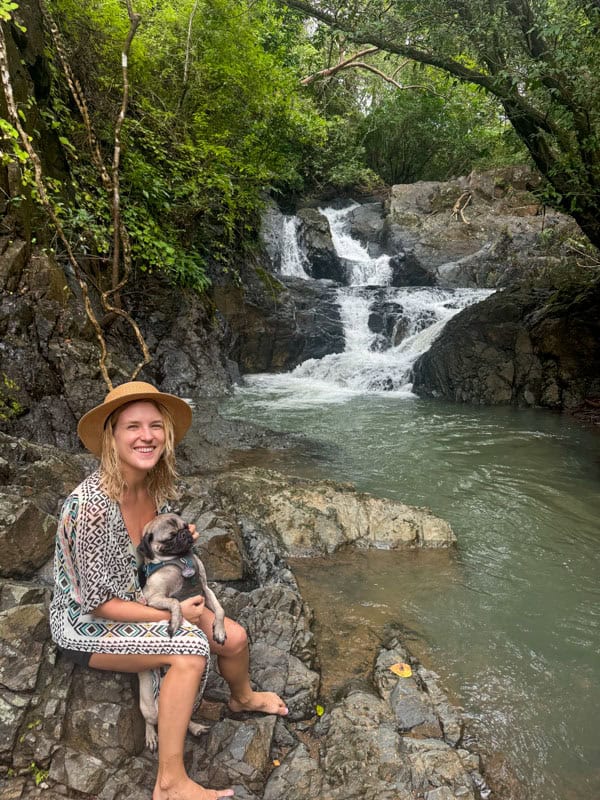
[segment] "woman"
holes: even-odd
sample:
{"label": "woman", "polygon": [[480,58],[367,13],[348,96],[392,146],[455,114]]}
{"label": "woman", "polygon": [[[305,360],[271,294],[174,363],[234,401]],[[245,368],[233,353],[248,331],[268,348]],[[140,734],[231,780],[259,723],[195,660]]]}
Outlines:
{"label": "woman", "polygon": [[159,766],[152,800],[212,800],[233,795],[231,790],[215,791],[204,789],[189,778],[183,764],[184,738],[199,690],[203,688],[210,651],[217,653],[219,671],[230,687],[229,708],[235,712],[248,710],[284,715],[288,712],[282,700],[272,692],[254,692],[250,686],[248,645],[244,628],[226,618],[227,641],[221,646],[212,640],[213,613],[205,607],[201,594],[181,602],[185,623],[172,639],[167,633],[168,612],[146,606],[138,579],[136,550],[145,525],[177,495],[174,449],[191,425],[192,411],[187,403],[173,395],[162,393],[146,382],[128,382],[109,392],[103,403],[84,415],[78,424],[78,433],[85,446],[101,459],[100,469],[82,482],[65,501],[57,534],[55,565],[55,588],[50,614],[52,636],[63,653],[75,662],[95,669],[137,673],[151,669],[169,668],[161,683],[158,705]]}

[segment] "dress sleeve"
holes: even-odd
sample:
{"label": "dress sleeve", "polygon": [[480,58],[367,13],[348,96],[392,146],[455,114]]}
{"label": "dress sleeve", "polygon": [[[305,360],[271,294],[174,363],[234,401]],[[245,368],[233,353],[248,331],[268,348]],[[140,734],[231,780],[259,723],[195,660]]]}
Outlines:
{"label": "dress sleeve", "polygon": [[99,492],[92,497],[79,498],[76,515],[72,514],[73,534],[73,554],[78,577],[79,599],[82,613],[87,614],[119,593],[111,569],[114,559],[110,557],[110,500]]}

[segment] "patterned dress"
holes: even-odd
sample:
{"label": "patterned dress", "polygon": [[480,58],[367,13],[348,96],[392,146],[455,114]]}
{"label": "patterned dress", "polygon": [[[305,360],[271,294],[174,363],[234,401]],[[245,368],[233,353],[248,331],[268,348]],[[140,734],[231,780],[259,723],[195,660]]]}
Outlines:
{"label": "patterned dress", "polygon": [[174,636],[169,636],[166,622],[124,622],[107,620],[92,615],[95,608],[112,598],[146,603],[138,580],[136,553],[127,531],[118,503],[107,496],[101,486],[99,473],[95,472],[83,481],[66,500],[63,506],[56,539],[55,560],[55,587],[50,609],[51,636],[60,648],[88,653],[123,654],[194,654],[210,658],[207,636],[198,628],[185,620]]}

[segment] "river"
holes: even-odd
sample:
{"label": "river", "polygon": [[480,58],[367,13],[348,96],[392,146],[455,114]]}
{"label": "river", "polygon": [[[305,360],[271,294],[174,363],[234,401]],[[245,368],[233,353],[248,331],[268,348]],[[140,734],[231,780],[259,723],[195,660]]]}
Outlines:
{"label": "river", "polygon": [[[412,652],[439,674],[450,696],[464,708],[469,727],[485,751],[504,753],[532,800],[564,800],[600,797],[600,740],[597,710],[600,705],[600,493],[600,436],[569,418],[540,410],[462,406],[417,399],[411,392],[410,365],[452,313],[486,295],[473,290],[386,289],[413,322],[399,345],[379,352],[367,324],[371,295],[369,274],[358,273],[353,286],[340,289],[339,300],[346,329],[346,352],[303,364],[290,374],[251,376],[228,403],[225,413],[284,431],[303,433],[311,444],[306,449],[270,457],[272,467],[310,477],[352,481],[359,489],[428,508],[450,522],[459,540],[455,552],[379,552],[347,554],[292,564],[304,593],[316,611],[323,662],[325,703],[345,680],[369,666],[387,623],[400,623]],[[337,212],[329,211],[332,228],[340,235]],[[335,631],[328,628],[331,608],[336,608]]]}

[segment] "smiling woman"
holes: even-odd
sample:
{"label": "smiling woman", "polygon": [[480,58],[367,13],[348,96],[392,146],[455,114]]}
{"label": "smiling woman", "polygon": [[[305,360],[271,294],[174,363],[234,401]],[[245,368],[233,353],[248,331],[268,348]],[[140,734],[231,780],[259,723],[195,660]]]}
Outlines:
{"label": "smiling woman", "polygon": [[174,448],[191,425],[192,410],[183,400],[142,382],[129,382],[111,391],[102,403],[82,417],[77,430],[85,446],[101,459],[100,469],[81,483],[65,501],[57,534],[55,562],[55,590],[51,606],[51,632],[63,655],[81,665],[103,670],[135,672],[168,668],[162,680],[157,672],[160,689],[157,709],[159,764],[153,800],[212,800],[234,794],[231,790],[206,790],[188,778],[182,759],[186,729],[196,730],[190,719],[206,681],[208,656],[212,650],[217,655],[220,672],[232,690],[228,708],[233,711],[249,710],[286,715],[285,703],[272,692],[254,692],[249,683],[247,635],[241,625],[225,618],[226,642],[219,645],[212,637],[214,614],[205,608],[204,597],[200,594],[182,601],[183,623],[171,637],[168,630],[169,612],[147,606],[139,583],[137,549],[145,526],[161,511],[167,511],[166,501],[177,498]]}

